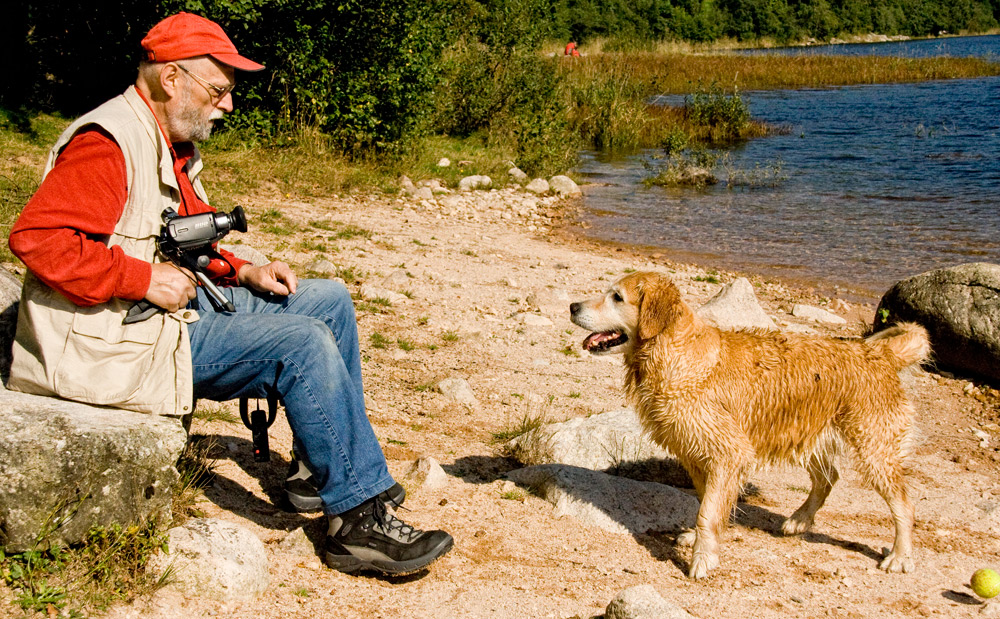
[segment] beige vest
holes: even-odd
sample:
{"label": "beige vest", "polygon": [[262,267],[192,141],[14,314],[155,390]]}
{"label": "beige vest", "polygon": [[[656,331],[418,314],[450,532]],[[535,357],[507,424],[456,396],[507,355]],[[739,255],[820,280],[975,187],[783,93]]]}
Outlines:
{"label": "beige vest", "polygon": [[[143,322],[124,326],[121,321],[134,302],[118,299],[92,307],[79,307],[29,273],[23,286],[9,384],[10,388],[29,393],[58,396],[77,401],[158,414],[183,415],[192,412],[192,363],[186,323],[197,320],[197,313],[188,309],[170,314],[160,313]],[[97,124],[115,138],[124,155],[128,181],[128,198],[113,235],[106,241],[107,246],[120,246],[127,255],[151,262],[161,262],[154,245],[162,224],[161,213],[168,207],[179,208],[180,194],[168,146],[149,108],[132,86],[127,91],[77,120],[63,133],[51,151],[44,174],[50,172],[60,152],[81,128]],[[203,166],[197,150],[187,169],[198,197],[208,200],[197,176]]]}

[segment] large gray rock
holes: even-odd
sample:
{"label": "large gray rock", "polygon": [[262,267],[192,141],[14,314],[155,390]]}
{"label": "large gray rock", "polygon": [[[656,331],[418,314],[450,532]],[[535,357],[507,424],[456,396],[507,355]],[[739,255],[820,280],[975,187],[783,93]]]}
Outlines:
{"label": "large gray rock", "polygon": [[875,315],[876,331],[898,321],[914,321],[924,326],[930,334],[933,357],[937,365],[981,376],[994,381],[1000,381],[1000,265],[988,263],[969,263],[950,268],[934,270],[897,282],[882,298]]}
{"label": "large gray rock", "polygon": [[175,465],[188,438],[179,419],[97,407],[51,398],[0,390],[0,542],[10,553],[32,549],[41,532],[51,530],[44,543],[66,544],[82,541],[93,526],[153,520],[169,524],[171,509],[171,490],[178,477]]}
{"label": "large gray rock", "polygon": [[22,284],[19,279],[4,268],[0,268],[0,377],[5,383],[9,375],[13,342],[16,329],[17,315]]}
{"label": "large gray rock", "polygon": [[696,498],[674,487],[654,482],[642,482],[581,468],[557,464],[549,464],[518,469],[508,473],[507,477],[516,483],[528,487],[554,505],[556,516],[570,515],[586,525],[614,533],[640,535],[652,531],[676,532],[694,525],[699,505]]}
{"label": "large gray rock", "polygon": [[558,463],[595,470],[603,470],[620,467],[624,464],[648,459],[669,457],[669,453],[646,437],[635,413],[630,409],[620,409],[583,418],[576,418],[564,422],[545,425],[511,440],[507,446],[509,453],[520,461],[529,464]]}
{"label": "large gray rock", "polygon": [[725,286],[695,312],[698,316],[720,329],[726,330],[750,328],[760,328],[770,330],[777,330],[777,326],[760,305],[754,292],[752,284],[745,278],[739,278]]}
{"label": "large gray rock", "polygon": [[216,519],[203,518],[192,520],[167,532],[169,554],[158,554],[150,564],[154,574],[163,574],[170,569],[170,586],[190,595],[224,601],[252,599],[264,592],[269,583],[269,562],[265,546],[252,532],[236,524]]}

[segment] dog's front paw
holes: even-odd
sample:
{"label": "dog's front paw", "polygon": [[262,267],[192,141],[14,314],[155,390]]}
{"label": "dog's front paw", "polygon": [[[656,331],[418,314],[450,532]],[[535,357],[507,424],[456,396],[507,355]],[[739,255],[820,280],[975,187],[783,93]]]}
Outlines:
{"label": "dog's front paw", "polygon": [[802,534],[810,530],[813,524],[813,520],[810,518],[798,517],[796,513],[783,521],[782,528],[782,533],[785,535],[797,535]]}
{"label": "dog's front paw", "polygon": [[890,552],[883,560],[880,564],[880,569],[890,573],[909,573],[914,571],[915,565],[911,557],[898,555],[894,552]]}
{"label": "dog's front paw", "polygon": [[720,563],[717,553],[701,552],[695,552],[693,556],[692,563],[688,574],[689,578],[696,579],[700,579],[706,577],[711,570],[717,568]]}
{"label": "dog's front paw", "polygon": [[692,529],[687,529],[676,538],[675,545],[679,547],[692,547],[696,540],[696,532]]}

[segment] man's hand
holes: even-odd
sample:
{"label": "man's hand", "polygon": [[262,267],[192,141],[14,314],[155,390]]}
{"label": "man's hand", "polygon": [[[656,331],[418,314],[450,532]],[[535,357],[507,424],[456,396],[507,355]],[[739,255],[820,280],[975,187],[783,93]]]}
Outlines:
{"label": "man's hand", "polygon": [[267,292],[282,296],[286,296],[295,292],[297,287],[297,276],[285,262],[275,261],[261,267],[250,264],[243,265],[238,272],[237,278],[239,283],[260,292]]}
{"label": "man's hand", "polygon": [[186,306],[188,302],[196,297],[195,278],[191,272],[170,262],[152,264],[152,269],[150,285],[144,298],[153,304],[170,312],[176,311]]}

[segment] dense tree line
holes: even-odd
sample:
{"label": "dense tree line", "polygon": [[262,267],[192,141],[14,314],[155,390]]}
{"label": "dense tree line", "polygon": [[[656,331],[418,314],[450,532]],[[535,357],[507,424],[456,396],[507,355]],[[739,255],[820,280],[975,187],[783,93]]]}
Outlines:
{"label": "dense tree line", "polygon": [[[917,35],[995,28],[1000,13],[1000,0],[155,0],[146,3],[128,0],[22,0],[9,5],[0,26],[0,45],[9,67],[0,91],[0,107],[9,110],[47,110],[74,116],[121,92],[134,79],[143,35],[158,19],[184,9],[219,21],[242,52],[267,66],[265,73],[240,75],[236,113],[226,118],[229,126],[271,136],[304,126],[320,128],[347,153],[404,149],[420,134],[430,132],[467,135],[478,132],[513,141],[515,151],[536,156],[566,130],[560,114],[565,105],[551,61],[536,52],[543,40],[602,37],[626,47],[663,39],[710,40],[726,35],[744,40],[765,36],[781,41],[864,32]],[[563,157],[554,151],[548,159]]]}
{"label": "dense tree line", "polygon": [[600,37],[622,42],[626,46],[655,40],[676,39],[700,42],[729,37],[747,41],[767,36],[782,43],[811,38],[825,40],[837,35],[871,33],[916,36],[938,35],[942,33],[981,32],[996,27],[1000,18],[1000,0],[553,0],[553,32],[560,37],[580,41]]}

